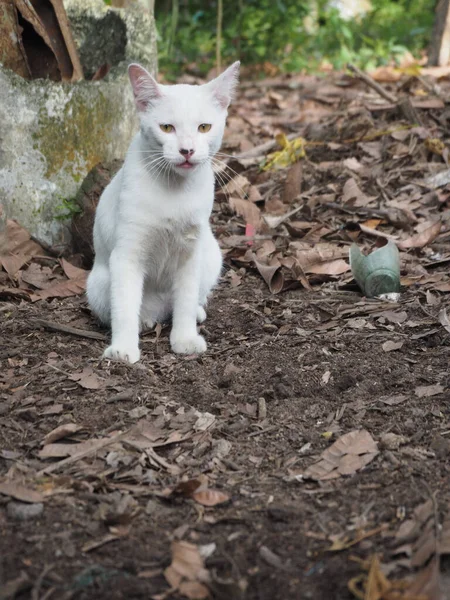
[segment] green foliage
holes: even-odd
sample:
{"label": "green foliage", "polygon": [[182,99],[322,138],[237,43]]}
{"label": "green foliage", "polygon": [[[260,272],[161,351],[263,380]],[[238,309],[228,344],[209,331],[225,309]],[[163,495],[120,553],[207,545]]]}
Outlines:
{"label": "green foliage", "polygon": [[[223,31],[221,52],[223,64],[239,58],[247,65],[269,62],[285,71],[316,70],[324,60],[341,69],[349,60],[364,68],[373,68],[399,58],[408,50],[418,57],[429,42],[434,16],[435,0],[372,0],[372,9],[364,16],[346,20],[325,0],[227,0],[224,4]],[[215,64],[217,1],[195,0],[166,0],[156,3],[156,18],[159,36],[160,68],[168,78],[175,77],[186,65],[194,64],[203,75]]]}
{"label": "green foliage", "polygon": [[73,217],[82,212],[82,210],[75,198],[65,199],[67,198],[61,198],[61,202],[56,207],[57,214],[55,215],[55,219],[60,221],[64,221],[72,219]]}

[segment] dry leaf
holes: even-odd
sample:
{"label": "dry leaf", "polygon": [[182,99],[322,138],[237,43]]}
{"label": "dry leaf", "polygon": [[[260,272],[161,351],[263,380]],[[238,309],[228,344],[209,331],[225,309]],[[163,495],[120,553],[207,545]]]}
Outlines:
{"label": "dry leaf", "polygon": [[286,204],[291,204],[297,197],[301,192],[302,179],[303,167],[301,162],[296,162],[289,168],[283,192],[283,202]]}
{"label": "dry leaf", "polygon": [[343,190],[342,202],[345,204],[350,203],[354,206],[365,206],[371,202],[375,197],[369,197],[361,191],[356,182],[354,178],[350,178],[344,185]]}
{"label": "dry leaf", "polygon": [[257,205],[250,201],[236,197],[230,197],[229,202],[231,207],[238,215],[243,217],[246,223],[251,224],[256,230],[260,227],[261,219],[260,210]]}
{"label": "dry leaf", "polygon": [[354,473],[370,463],[378,453],[377,445],[370,434],[365,430],[355,430],[342,436],[328,448],[323,452],[320,461],[310,466],[304,473],[304,478],[319,480],[324,480],[337,478],[343,475],[349,475]]}
{"label": "dry leaf", "polygon": [[241,175],[236,175],[223,187],[223,191],[228,195],[237,197],[242,199],[246,197],[248,188],[249,188],[250,184],[249,180],[245,176]]}
{"label": "dry leaf", "polygon": [[444,387],[439,384],[428,386],[419,386],[415,389],[415,393],[419,398],[430,397],[440,394],[444,391]]}
{"label": "dry leaf", "polygon": [[263,168],[264,170],[275,169],[281,169],[290,166],[305,156],[305,152],[304,148],[305,144],[305,140],[301,137],[296,138],[292,140],[288,140],[285,134],[279,134],[275,136],[278,143],[282,150],[269,154]]}
{"label": "dry leaf", "polygon": [[58,283],[43,290],[36,292],[33,298],[34,301],[51,298],[64,298],[83,294],[85,291],[85,279],[76,279],[74,280],[70,280],[58,282]]}
{"label": "dry leaf", "polygon": [[83,429],[83,427],[74,423],[68,423],[59,426],[54,429],[47,434],[46,435],[43,440],[43,445],[51,444],[52,443],[67,436],[75,433]]}
{"label": "dry leaf", "polygon": [[445,308],[439,312],[439,321],[443,326],[446,330],[446,331],[450,333],[450,321],[446,312]]}
{"label": "dry leaf", "polygon": [[86,389],[99,389],[103,387],[105,383],[104,380],[100,379],[94,372],[91,367],[85,367],[81,373],[73,373],[70,377],[71,380],[76,382],[82,387]]}
{"label": "dry leaf", "polygon": [[183,541],[173,541],[171,545],[172,563],[164,572],[165,577],[170,586],[191,600],[203,600],[210,597],[209,591],[205,584],[209,579],[209,575],[204,566],[204,562],[196,545]]}
{"label": "dry leaf", "polygon": [[44,501],[44,496],[39,492],[31,489],[19,483],[12,481],[4,481],[0,483],[0,494],[12,497],[20,501],[28,503],[40,503]]}
{"label": "dry leaf", "polygon": [[229,501],[231,497],[227,494],[218,490],[207,488],[207,489],[194,492],[191,496],[196,502],[204,506],[212,507]]}
{"label": "dry leaf", "polygon": [[396,342],[389,340],[382,344],[382,348],[384,352],[389,352],[401,349],[404,343],[403,341]]}
{"label": "dry leaf", "polygon": [[440,233],[442,224],[441,221],[439,221],[432,224],[428,227],[417,234],[405,240],[397,242],[398,247],[402,249],[415,248],[422,248],[433,242],[437,237]]}
{"label": "dry leaf", "polygon": [[26,230],[13,220],[7,220],[5,236],[6,242],[2,246],[2,253],[0,256],[0,264],[11,277],[15,275],[23,265],[27,263],[31,258],[37,254],[45,254],[41,246],[30,239],[30,235]]}
{"label": "dry leaf", "polygon": [[257,269],[261,275],[268,286],[271,293],[276,294],[282,291],[284,284],[284,277],[281,271],[281,266],[279,263],[274,265],[268,265],[264,264],[257,260],[256,256],[257,255],[253,254],[253,260]]}
{"label": "dry leaf", "polygon": [[63,258],[60,261],[64,272],[67,277],[72,280],[76,280],[80,283],[87,280],[87,276],[89,275],[89,271],[75,266],[70,263]]}

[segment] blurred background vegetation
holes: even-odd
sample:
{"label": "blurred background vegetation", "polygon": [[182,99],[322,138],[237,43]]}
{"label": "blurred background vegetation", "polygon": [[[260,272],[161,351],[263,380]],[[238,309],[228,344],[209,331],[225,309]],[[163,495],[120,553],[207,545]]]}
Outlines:
{"label": "blurred background vegetation", "polygon": [[[227,64],[239,58],[247,65],[263,65],[266,75],[281,71],[316,71],[328,64],[339,70],[349,61],[367,70],[399,60],[407,51],[420,60],[430,41],[434,18],[435,0],[155,0],[155,13],[158,31],[159,68],[169,80],[183,71],[205,74],[216,64],[217,42],[218,35],[221,61]],[[222,19],[218,29],[218,15],[222,13]]]}

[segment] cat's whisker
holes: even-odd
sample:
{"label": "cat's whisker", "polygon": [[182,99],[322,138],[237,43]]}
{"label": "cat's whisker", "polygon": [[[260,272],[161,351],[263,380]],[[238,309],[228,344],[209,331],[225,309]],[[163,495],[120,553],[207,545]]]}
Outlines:
{"label": "cat's whisker", "polygon": [[223,156],[227,158],[237,159],[241,158],[245,158],[245,155],[240,155],[238,154],[234,155],[228,154],[221,152],[216,152],[216,156]]}
{"label": "cat's whisker", "polygon": [[222,160],[214,157],[217,163],[218,163],[221,165],[226,169],[230,170],[235,176],[239,176],[239,172],[238,174],[235,170]]}
{"label": "cat's whisker", "polygon": [[154,161],[154,162],[147,165],[144,165],[144,167],[148,170],[149,174],[151,174],[156,170],[158,166],[164,164],[164,159],[159,159],[158,161]]}
{"label": "cat's whisker", "polygon": [[154,167],[150,172],[151,176],[152,175],[156,178],[158,178],[161,173],[165,168],[166,164],[167,161],[165,159],[161,161],[156,165]]}
{"label": "cat's whisker", "polygon": [[223,188],[229,182],[233,181],[235,186],[242,196],[246,198],[247,194],[243,189],[237,182],[234,178],[240,174],[237,173],[222,161],[213,157],[212,161],[214,166],[221,167],[231,170],[234,174],[233,176],[228,173],[224,170],[219,172],[217,170],[215,173],[216,176],[221,176],[222,180],[225,178],[226,184],[221,184]]}

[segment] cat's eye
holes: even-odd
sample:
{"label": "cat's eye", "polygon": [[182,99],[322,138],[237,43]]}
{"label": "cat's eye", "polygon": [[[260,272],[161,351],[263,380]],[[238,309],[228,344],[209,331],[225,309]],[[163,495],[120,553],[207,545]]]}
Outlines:
{"label": "cat's eye", "polygon": [[211,128],[211,124],[204,124],[206,123],[199,125],[198,130],[199,132],[204,133],[209,132]]}
{"label": "cat's eye", "polygon": [[175,129],[173,125],[169,124],[160,124],[160,128],[163,132],[168,133],[170,133],[174,131]]}

